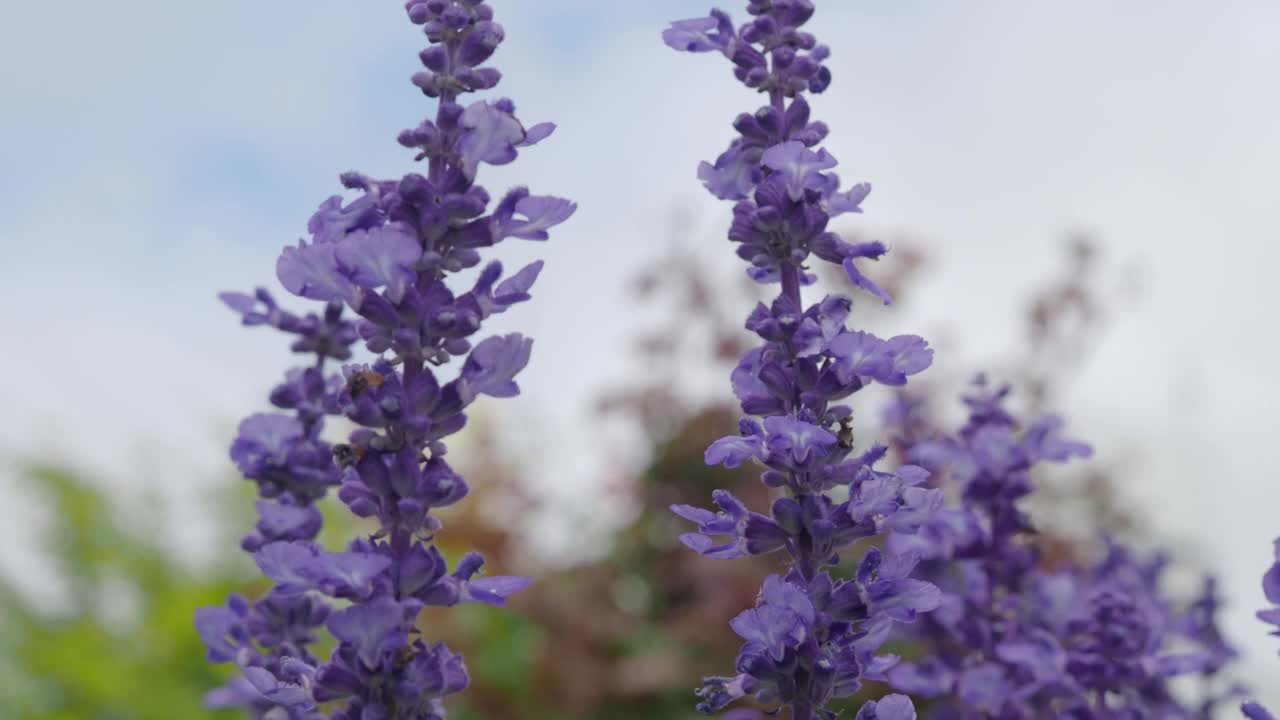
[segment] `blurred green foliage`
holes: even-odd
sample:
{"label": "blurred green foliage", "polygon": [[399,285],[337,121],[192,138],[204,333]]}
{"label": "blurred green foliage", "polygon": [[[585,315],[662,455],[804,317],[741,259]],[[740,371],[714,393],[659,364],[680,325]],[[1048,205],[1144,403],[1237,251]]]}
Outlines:
{"label": "blurred green foliage", "polygon": [[0,580],[0,718],[22,720],[193,720],[236,717],[236,713],[214,712],[202,707],[203,694],[221,682],[225,672],[205,662],[203,645],[192,629],[192,614],[198,606],[223,603],[238,574],[230,563],[194,571],[181,565],[160,542],[118,520],[102,491],[71,472],[44,465],[25,470],[26,486],[51,516],[39,546],[65,586],[65,600],[50,610],[20,591],[9,577]]}

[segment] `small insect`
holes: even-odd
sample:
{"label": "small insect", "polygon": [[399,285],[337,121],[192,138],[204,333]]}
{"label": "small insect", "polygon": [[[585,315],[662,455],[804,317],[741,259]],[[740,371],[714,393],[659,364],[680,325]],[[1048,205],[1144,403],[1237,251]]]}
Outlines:
{"label": "small insect", "polygon": [[852,449],[854,444],[853,435],[853,430],[847,419],[840,420],[840,427],[837,435],[839,447],[846,449]]}
{"label": "small insect", "polygon": [[332,453],[335,460],[340,467],[347,467],[353,465],[361,460],[364,456],[366,452],[366,447],[359,445],[337,444],[332,447]]}
{"label": "small insect", "polygon": [[394,661],[397,668],[402,668],[410,664],[418,653],[410,646],[405,646],[398,649],[395,654]]}
{"label": "small insect", "polygon": [[348,388],[353,399],[359,396],[369,389],[380,387],[385,381],[385,376],[373,370],[361,370],[352,375],[348,382]]}

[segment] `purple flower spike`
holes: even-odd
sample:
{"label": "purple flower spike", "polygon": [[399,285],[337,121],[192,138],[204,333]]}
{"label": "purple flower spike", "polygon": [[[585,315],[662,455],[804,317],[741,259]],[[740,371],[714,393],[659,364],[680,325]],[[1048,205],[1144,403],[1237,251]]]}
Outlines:
{"label": "purple flower spike", "polygon": [[[848,398],[873,382],[899,387],[931,364],[933,351],[915,335],[884,339],[846,327],[854,302],[840,294],[806,306],[801,289],[817,281],[809,265],[815,260],[844,265],[852,283],[888,302],[888,294],[860,273],[853,260],[878,258],[886,251],[882,243],[849,243],[827,228],[832,217],[859,211],[871,187],[863,183],[841,192],[836,160],[822,145],[829,127],[813,119],[804,92],[824,92],[832,78],[824,63],[830,52],[802,28],[815,11],[812,0],[747,0],[749,19],[737,28],[726,13],[714,10],[710,17],[674,22],[663,34],[664,43],[681,52],[723,54],[740,82],[768,97],[766,105],[735,118],[736,135],[714,161],[700,163],[696,176],[713,196],[734,202],[729,238],[754,281],[780,286],[775,300],[755,306],[745,327],[763,342],[745,353],[730,378],[744,415],[737,435],[717,439],[704,453],[707,464],[736,468],[752,462],[762,467],[761,481],[787,495],[776,499],[768,516],[751,511],[724,490],[713,494],[719,512],[681,504],[671,510],[697,527],[679,538],[684,545],[705,556],[723,559],[787,550],[790,569],[765,581],[758,604],[731,619],[731,628],[745,640],[737,657],[735,677],[708,677],[699,691],[698,711],[710,714],[750,696],[774,714],[786,708],[796,720],[830,720],[832,700],[856,694],[864,679],[883,679],[897,657],[876,654],[894,628],[940,606],[942,593],[934,584],[906,577],[913,563],[876,558],[862,579],[844,582],[829,575],[845,546],[886,531],[910,538],[916,533],[962,537],[943,510],[940,490],[922,486],[930,472],[906,465],[899,474],[873,469],[889,448],[876,444],[855,453]],[[907,698],[893,696],[864,707],[863,720],[915,718]]]}
{"label": "purple flower spike", "polygon": [[[888,677],[895,689],[933,698],[962,717],[989,718],[1028,716],[1097,717],[1208,717],[1210,708],[1236,693],[1218,691],[1211,677],[1234,654],[1217,629],[1212,585],[1186,616],[1159,585],[1160,558],[1145,560],[1113,541],[1099,561],[1072,561],[1052,574],[1042,567],[1033,524],[1018,504],[1031,490],[1029,474],[1040,461],[1062,462],[1088,453],[1085,445],[1057,437],[1062,422],[1050,415],[1024,427],[1004,406],[1009,388],[990,390],[979,381],[976,392],[964,398],[971,412],[966,425],[953,435],[930,427],[901,442],[906,457],[944,471],[960,506],[936,509],[920,523],[895,528],[888,547],[919,552],[923,578],[935,582],[941,592],[939,607],[911,628],[911,643],[925,651],[918,661],[891,669]],[[1192,703],[1173,693],[1168,677],[1198,673],[1204,696]],[[903,426],[916,423],[909,411],[894,420]],[[877,583],[889,573],[881,569]]]}
{"label": "purple flower spike", "polygon": [[[473,577],[484,560],[468,553],[452,571],[433,541],[442,524],[434,512],[466,497],[470,486],[445,460],[448,438],[466,425],[466,408],[481,395],[512,397],[520,392],[515,378],[530,360],[532,340],[516,332],[480,340],[485,321],[527,300],[544,264],[536,260],[504,279],[502,262],[481,255],[508,238],[542,241],[577,210],[574,202],[516,187],[495,204],[476,180],[482,166],[509,164],[523,149],[550,137],[556,126],[548,121],[525,128],[508,99],[461,102],[463,95],[496,87],[502,73],[486,65],[507,35],[483,0],[408,0],[405,11],[430,44],[419,56],[424,69],[411,78],[423,94],[438,101],[435,116],[399,133],[396,140],[421,162],[420,171],[387,180],[347,171],[338,180],[354,197],[334,195],[324,200],[306,223],[311,237],[281,251],[276,277],[289,293],[321,303],[314,311],[295,314],[281,307],[267,289],[218,295],[246,327],[271,327],[290,336],[290,351],[306,356],[269,394],[276,412],[253,415],[242,421],[229,455],[258,490],[258,523],[240,542],[274,586],[254,602],[233,595],[225,607],[199,609],[194,620],[212,662],[234,662],[241,672],[206,697],[212,707],[241,709],[248,717],[286,720],[444,720],[444,697],[465,689],[470,680],[462,657],[423,638],[417,622],[421,609],[477,602],[500,606],[532,580],[516,576]],[[315,542],[324,519],[317,505],[333,487],[348,510],[376,525],[341,552],[328,552]],[[344,443],[330,444],[323,425],[331,415],[355,426]],[[328,657],[317,656],[316,643],[326,631],[337,641]],[[475,266],[480,272],[463,287],[456,275]],[[751,548],[766,543],[760,530],[752,530]]]}

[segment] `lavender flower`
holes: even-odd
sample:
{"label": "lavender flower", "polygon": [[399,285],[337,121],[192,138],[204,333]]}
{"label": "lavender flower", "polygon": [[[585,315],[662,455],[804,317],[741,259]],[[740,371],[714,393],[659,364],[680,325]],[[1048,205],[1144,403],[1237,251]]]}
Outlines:
{"label": "lavender flower", "polygon": [[[486,215],[491,196],[474,181],[482,164],[503,165],[554,131],[550,122],[525,128],[508,99],[460,104],[461,94],[494,88],[501,73],[483,65],[505,36],[483,0],[408,0],[406,10],[431,43],[420,55],[425,70],[412,78],[425,95],[440,100],[436,117],[400,134],[398,141],[428,163],[427,172],[386,181],[346,172],[341,183],[361,196],[347,203],[338,195],[325,200],[307,224],[311,237],[283,250],[276,267],[280,283],[293,294],[325,303],[323,313],[299,316],[281,309],[266,290],[221,296],[250,325],[269,325],[297,337],[291,349],[313,357],[270,393],[280,412],[252,415],[242,423],[230,454],[243,475],[257,483],[259,522],[242,543],[275,587],[255,603],[234,595],[224,607],[199,609],[195,621],[213,662],[234,662],[242,674],[207,698],[214,707],[240,707],[257,719],[439,720],[445,717],[442,698],[468,686],[463,658],[422,638],[416,622],[423,607],[475,602],[499,605],[530,582],[527,578],[476,576],[485,561],[475,552],[462,557],[452,570],[432,541],[441,526],[431,510],[461,501],[469,486],[447,463],[445,439],[466,425],[465,409],[480,396],[510,397],[519,393],[516,377],[529,360],[532,341],[516,333],[473,341],[485,319],[527,299],[542,265],[538,261],[505,278],[497,260],[486,265],[469,291],[451,288],[450,275],[480,263],[480,251],[510,237],[539,241],[574,212],[574,203],[514,188]],[[377,531],[334,553],[314,543],[322,522],[315,503],[333,489],[356,516],[377,519]],[[345,444],[331,445],[322,438],[324,417],[343,416],[358,426]],[[331,657],[323,662],[309,650],[323,628],[338,642]],[[374,357],[366,362],[333,367],[352,358],[352,345],[361,340]],[[455,377],[446,381],[437,374],[452,363]],[[346,606],[334,611],[325,597],[341,600]]]}
{"label": "lavender flower", "polygon": [[908,460],[937,471],[936,477],[955,484],[962,504],[937,512],[914,533],[893,533],[888,547],[924,556],[924,575],[942,589],[941,607],[913,629],[925,655],[891,669],[888,679],[897,690],[939,701],[929,717],[970,720],[1017,720],[1052,716],[1086,719],[1156,717],[1165,718],[1206,718],[1220,697],[1209,693],[1198,706],[1186,704],[1171,691],[1168,678],[1188,674],[1213,675],[1235,655],[1217,628],[1217,603],[1213,582],[1207,582],[1203,594],[1184,611],[1160,589],[1165,558],[1142,559],[1116,541],[1107,541],[1105,555],[1097,562],[1071,564],[1051,572],[1043,568],[1030,519],[1019,504],[1032,490],[1030,472],[1041,461],[1061,462],[1091,454],[1087,445],[1058,437],[1061,421],[1050,415],[1024,428],[1004,406],[1010,388],[989,389],[981,379],[975,391],[964,399],[970,410],[969,422],[953,437],[921,431],[922,423],[911,416],[918,403],[898,403],[893,416],[907,431],[899,440]]}
{"label": "lavender flower", "polygon": [[[734,121],[739,135],[713,163],[702,163],[697,175],[715,197],[736,201],[729,236],[755,281],[781,284],[777,299],[752,311],[745,325],[764,342],[743,357],[731,379],[745,414],[739,434],[716,441],[706,452],[707,463],[734,467],[750,461],[763,467],[762,482],[785,491],[767,515],[750,511],[727,491],[713,495],[718,511],[679,505],[671,509],[698,528],[680,538],[688,547],[709,557],[728,558],[786,550],[791,568],[766,580],[756,605],[731,620],[731,628],[744,639],[734,676],[706,678],[698,708],[710,714],[747,695],[773,708],[788,707],[794,720],[835,717],[829,702],[856,693],[864,678],[881,679],[896,658],[875,655],[896,623],[909,622],[939,605],[938,588],[908,576],[919,558],[914,552],[888,557],[875,548],[864,556],[854,577],[841,581],[827,572],[847,545],[891,528],[906,533],[930,521],[943,500],[939,491],[919,486],[929,475],[919,467],[904,467],[893,473],[875,468],[887,449],[877,445],[855,454],[849,423],[853,411],[840,401],[873,382],[898,387],[931,364],[932,350],[915,335],[885,339],[845,328],[852,300],[834,295],[806,307],[800,289],[814,280],[804,267],[810,256],[842,266],[853,284],[888,304],[889,296],[862,273],[856,261],[879,258],[887,249],[880,243],[852,244],[826,229],[831,217],[858,210],[870,187],[862,184],[841,192],[835,159],[820,146],[828,127],[811,120],[803,92],[823,92],[832,78],[823,63],[829,51],[801,28],[814,13],[810,0],[749,0],[751,21],[736,29],[725,12],[673,23],[663,36],[668,46],[684,52],[720,52],[732,62],[738,80],[768,96],[767,105]],[[914,718],[915,710],[904,696],[892,696],[864,706],[859,718]]]}

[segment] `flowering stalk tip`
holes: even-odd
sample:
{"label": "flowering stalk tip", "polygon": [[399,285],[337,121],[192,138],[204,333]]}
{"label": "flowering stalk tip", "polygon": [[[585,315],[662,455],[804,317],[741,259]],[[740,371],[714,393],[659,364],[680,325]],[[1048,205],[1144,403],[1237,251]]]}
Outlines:
{"label": "flowering stalk tip", "polygon": [[[871,187],[864,183],[842,191],[835,158],[821,146],[828,126],[811,118],[804,92],[820,93],[829,86],[828,50],[802,29],[815,10],[809,0],[750,0],[747,10],[753,19],[737,28],[726,13],[672,23],[662,37],[677,51],[721,53],[732,63],[737,80],[768,97],[760,109],[739,115],[733,125],[738,134],[722,154],[698,168],[698,177],[715,197],[735,202],[729,236],[753,280],[778,287],[776,299],[751,311],[745,325],[762,343],[745,354],[732,374],[732,386],[745,414],[739,434],[718,440],[706,450],[706,462],[734,467],[749,461],[762,467],[762,482],[785,492],[766,514],[752,511],[726,490],[714,493],[715,511],[682,505],[671,510],[697,527],[680,540],[694,551],[718,559],[785,551],[789,560],[787,571],[767,577],[755,605],[731,620],[730,626],[744,640],[733,676],[708,678],[699,692],[701,712],[712,713],[748,695],[770,708],[787,708],[795,720],[836,717],[830,702],[856,693],[865,679],[882,680],[897,658],[876,653],[894,628],[938,607],[939,588],[911,577],[917,554],[887,554],[874,547],[864,555],[853,577],[840,579],[829,573],[849,544],[891,530],[913,532],[942,504],[941,492],[922,485],[929,475],[919,467],[877,468],[887,448],[874,444],[856,453],[849,425],[854,411],[844,400],[873,383],[899,387],[932,363],[932,351],[921,337],[906,335],[885,339],[845,326],[854,301],[840,294],[806,305],[801,290],[815,281],[806,264],[814,258],[841,266],[852,284],[887,304],[890,296],[861,272],[860,263],[879,258],[887,249],[880,243],[849,243],[827,227],[831,219],[860,209]],[[892,695],[862,707],[861,720],[915,718],[915,709],[905,696]]]}
{"label": "flowering stalk tip", "polygon": [[[429,40],[413,83],[438,103],[436,116],[400,133],[398,141],[426,163],[426,171],[384,181],[354,172],[342,174],[341,183],[360,195],[348,203],[338,194],[323,202],[307,224],[311,238],[284,249],[275,267],[282,286],[295,296],[323,303],[323,311],[301,315],[283,309],[266,289],[220,296],[249,326],[269,325],[294,337],[292,350],[309,358],[270,393],[277,412],[254,414],[242,422],[230,453],[241,473],[258,485],[258,524],[241,542],[274,587],[257,602],[233,595],[224,607],[201,608],[195,621],[213,662],[233,662],[242,672],[207,698],[214,707],[241,707],[257,718],[360,720],[443,720],[443,698],[469,685],[465,661],[442,644],[427,642],[416,622],[422,608],[473,602],[501,605],[530,582],[528,578],[478,575],[485,560],[472,552],[450,566],[433,541],[442,525],[432,511],[462,501],[470,488],[447,461],[446,439],[466,425],[466,409],[481,396],[510,397],[520,393],[516,378],[529,360],[533,341],[517,333],[474,340],[486,319],[528,299],[543,263],[537,261],[505,277],[501,262],[490,260],[469,289],[459,288],[454,274],[480,264],[482,252],[508,238],[543,240],[576,210],[573,202],[515,187],[490,210],[490,194],[475,181],[482,165],[505,165],[555,130],[550,122],[524,127],[510,99],[461,101],[465,95],[497,86],[501,73],[484,65],[505,37],[489,5],[481,0],[408,0],[405,9]],[[335,553],[315,543],[322,523],[316,504],[333,490],[354,515],[376,520],[377,530]],[[325,417],[341,416],[358,426],[344,443],[332,444],[322,437]],[[323,630],[338,642],[331,656],[323,661],[311,649]],[[353,361],[359,343],[370,357]]]}

